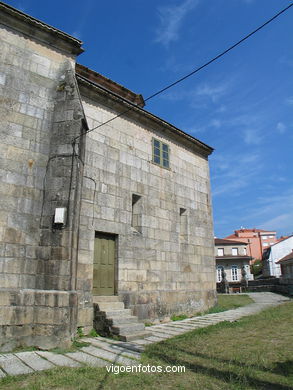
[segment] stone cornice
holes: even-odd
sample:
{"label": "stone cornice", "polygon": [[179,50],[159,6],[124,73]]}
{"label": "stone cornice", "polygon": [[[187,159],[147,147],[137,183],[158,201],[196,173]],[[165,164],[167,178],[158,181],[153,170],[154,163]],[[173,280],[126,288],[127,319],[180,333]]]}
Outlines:
{"label": "stone cornice", "polygon": [[123,115],[131,118],[142,124],[144,124],[149,127],[151,126],[154,130],[163,133],[165,133],[175,140],[179,144],[184,146],[196,153],[207,158],[213,151],[214,149],[174,126],[164,120],[145,110],[139,106],[123,98],[117,94],[93,82],[82,77],[77,74],[76,76],[80,89],[81,95],[109,107],[122,113],[125,111]]}
{"label": "stone cornice", "polygon": [[83,42],[61,31],[12,7],[0,1],[0,20],[1,24],[43,43],[54,47],[69,54],[78,55],[84,51],[81,47],[82,43]]}

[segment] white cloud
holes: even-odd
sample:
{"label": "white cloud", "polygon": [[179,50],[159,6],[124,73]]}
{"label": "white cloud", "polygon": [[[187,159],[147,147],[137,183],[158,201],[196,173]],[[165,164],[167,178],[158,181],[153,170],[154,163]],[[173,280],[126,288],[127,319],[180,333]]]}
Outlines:
{"label": "white cloud", "polygon": [[250,115],[248,114],[237,115],[231,118],[226,121],[225,125],[235,129],[237,128],[239,133],[242,137],[246,145],[257,145],[261,144],[266,133],[268,118],[267,112],[258,112],[260,113]]}
{"label": "white cloud", "polygon": [[211,119],[210,126],[215,128],[217,129],[221,127],[222,125],[222,121],[218,119],[213,119],[212,121]]}
{"label": "white cloud", "polygon": [[226,106],[222,104],[218,109],[217,108],[215,112],[220,113],[228,112],[227,111],[227,107]]}
{"label": "white cloud", "polygon": [[[225,96],[228,92],[230,88],[230,82],[223,82],[213,85],[207,83],[201,84],[195,88],[191,89],[184,88],[175,89],[166,93],[166,94],[161,95],[161,98],[171,101],[180,101],[184,100],[193,108],[208,108],[210,104],[216,105],[221,98]],[[221,105],[223,112],[224,110],[223,105]]]}
{"label": "white cloud", "polygon": [[197,88],[195,92],[196,96],[209,98],[213,103],[216,103],[219,98],[226,94],[226,93],[228,86],[227,84],[224,84],[216,86],[212,86],[207,84],[203,84]]}
{"label": "white cloud", "polygon": [[188,12],[192,10],[199,2],[199,0],[185,0],[181,5],[165,6],[158,8],[161,25],[156,32],[156,37],[155,41],[164,45],[165,46],[169,46],[170,43],[179,40],[179,31],[183,21]]}
{"label": "white cloud", "polygon": [[263,138],[261,134],[260,133],[260,129],[254,128],[247,128],[243,130],[243,134],[244,142],[248,145],[258,145],[261,143]]}
{"label": "white cloud", "polygon": [[251,186],[254,179],[260,172],[262,168],[261,157],[258,153],[248,153],[250,154],[239,156],[238,154],[228,155],[215,155],[210,158],[212,170],[212,193],[214,197],[221,195],[240,195],[239,191]]}
{"label": "white cloud", "polygon": [[285,103],[289,105],[293,105],[293,97],[288,97],[285,101]]}
{"label": "white cloud", "polygon": [[276,127],[277,131],[281,134],[285,133],[285,132],[287,128],[287,126],[282,122],[278,122]]}
{"label": "white cloud", "polygon": [[254,203],[254,208],[251,208],[249,214],[246,216],[248,221],[254,221],[254,225],[256,225],[263,229],[276,230],[281,234],[284,234],[293,232],[293,188],[288,187],[283,191],[279,190],[277,194],[273,195],[263,196],[256,199]]}
{"label": "white cloud", "polygon": [[281,214],[266,221],[260,224],[260,228],[280,231],[293,232],[293,225],[292,223],[293,213],[288,212],[290,213]]}

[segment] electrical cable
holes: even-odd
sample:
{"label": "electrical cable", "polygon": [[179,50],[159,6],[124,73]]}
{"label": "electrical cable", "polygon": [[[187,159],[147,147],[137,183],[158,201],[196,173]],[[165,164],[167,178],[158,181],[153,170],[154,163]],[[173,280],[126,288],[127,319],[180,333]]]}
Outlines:
{"label": "electrical cable", "polygon": [[[174,86],[180,83],[219,59],[226,54],[245,41],[253,35],[262,29],[285,12],[291,7],[293,6],[293,3],[290,3],[289,5],[280,11],[272,17],[257,28],[229,47],[202,65],[198,67],[194,70],[172,83],[161,89],[144,99],[145,102],[155,97],[169,89]],[[82,134],[74,138],[74,142],[79,138],[84,135],[109,123],[127,113],[133,109],[133,107],[131,107],[110,119],[98,125],[91,129],[89,129]]]}

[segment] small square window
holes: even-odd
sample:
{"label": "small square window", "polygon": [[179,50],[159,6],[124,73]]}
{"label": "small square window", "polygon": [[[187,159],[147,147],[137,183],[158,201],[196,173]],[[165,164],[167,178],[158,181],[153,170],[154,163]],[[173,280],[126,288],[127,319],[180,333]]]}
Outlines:
{"label": "small square window", "polygon": [[152,142],[153,146],[153,162],[165,168],[169,168],[170,167],[169,160],[170,153],[169,146],[166,144],[154,138],[153,138]]}
{"label": "small square window", "polygon": [[232,248],[232,255],[234,256],[238,256],[238,248]]}

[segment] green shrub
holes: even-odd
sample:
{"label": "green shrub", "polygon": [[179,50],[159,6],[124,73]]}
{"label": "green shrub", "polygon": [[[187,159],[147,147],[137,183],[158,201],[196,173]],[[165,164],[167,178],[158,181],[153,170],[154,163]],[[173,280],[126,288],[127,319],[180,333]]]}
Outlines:
{"label": "green shrub", "polygon": [[80,338],[85,336],[83,330],[83,328],[82,327],[78,327],[77,330],[77,337],[79,337]]}
{"label": "green shrub", "polygon": [[255,260],[253,264],[251,266],[251,273],[255,276],[257,276],[261,274],[262,272],[263,264],[261,260],[260,259],[256,259],[258,260]]}
{"label": "green shrub", "polygon": [[185,314],[181,314],[179,315],[172,315],[171,318],[172,321],[178,321],[183,320],[189,317]]}
{"label": "green shrub", "polygon": [[93,337],[98,337],[99,335],[96,331],[95,329],[91,329],[91,330],[88,335],[88,336]]}

